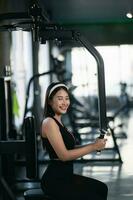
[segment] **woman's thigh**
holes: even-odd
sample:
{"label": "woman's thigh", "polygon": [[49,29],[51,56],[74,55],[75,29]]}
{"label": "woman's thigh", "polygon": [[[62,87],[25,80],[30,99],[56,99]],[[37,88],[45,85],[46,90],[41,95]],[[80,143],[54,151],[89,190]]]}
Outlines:
{"label": "woman's thigh", "polygon": [[105,184],[97,180],[82,176],[78,175],[74,175],[72,181],[67,183],[66,182],[58,181],[50,183],[47,183],[47,192],[52,195],[55,199],[60,200],[84,200],[82,199],[89,200],[93,200],[91,199],[98,200],[106,200],[107,198],[107,188]]}
{"label": "woman's thigh", "polygon": [[95,195],[104,200],[108,199],[107,198],[108,189],[106,184],[98,180],[91,178],[79,175],[74,174],[76,175],[73,176],[74,182],[77,188],[80,188],[78,189],[87,196],[94,197]]}

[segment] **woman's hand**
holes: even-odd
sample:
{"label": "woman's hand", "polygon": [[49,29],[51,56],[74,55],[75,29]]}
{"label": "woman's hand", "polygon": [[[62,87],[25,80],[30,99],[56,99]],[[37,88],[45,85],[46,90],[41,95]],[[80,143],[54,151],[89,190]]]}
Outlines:
{"label": "woman's hand", "polygon": [[95,148],[95,150],[99,151],[97,150],[103,150],[104,149],[106,145],[107,139],[104,138],[102,139],[97,138],[94,144]]}

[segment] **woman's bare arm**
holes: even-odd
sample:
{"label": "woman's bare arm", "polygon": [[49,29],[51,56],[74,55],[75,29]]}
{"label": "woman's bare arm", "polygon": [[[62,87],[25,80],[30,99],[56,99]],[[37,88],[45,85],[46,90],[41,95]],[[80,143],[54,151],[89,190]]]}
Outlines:
{"label": "woman's bare arm", "polygon": [[65,145],[59,129],[59,128],[55,122],[52,118],[48,118],[43,122],[42,127],[42,137],[47,137],[49,141],[57,155],[59,159],[63,161],[74,160],[92,152],[97,150],[101,150],[105,148],[106,140],[107,139],[99,139],[97,140],[93,143],[70,150],[67,149]]}

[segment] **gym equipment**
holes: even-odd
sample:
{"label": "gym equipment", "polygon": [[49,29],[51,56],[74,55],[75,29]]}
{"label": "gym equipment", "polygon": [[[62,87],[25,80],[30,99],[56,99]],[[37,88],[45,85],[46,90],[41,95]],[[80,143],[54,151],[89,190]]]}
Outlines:
{"label": "gym equipment", "polygon": [[[2,135],[0,136],[2,139],[6,139],[7,137],[11,138],[15,138],[15,136],[12,127],[13,129],[13,120],[12,103],[11,86],[10,80],[11,80],[10,76],[6,76],[2,78],[0,78],[0,86],[1,90],[0,95],[0,105],[1,103],[0,111],[1,115],[0,116],[0,121],[3,123],[0,123],[0,127]],[[4,132],[5,130],[6,134],[4,136]]]}
{"label": "gym equipment", "polygon": [[[103,59],[99,53],[94,46],[85,39],[80,33],[73,30],[70,30],[66,29],[59,25],[50,23],[50,21],[44,13],[42,13],[42,10],[37,3],[32,3],[34,4],[30,5],[28,13],[26,13],[21,16],[20,12],[19,15],[21,19],[20,22],[16,23],[17,24],[12,24],[11,27],[6,24],[6,26],[2,25],[0,28],[0,30],[14,30],[18,28],[18,27],[22,27],[24,29],[26,25],[26,29],[32,32],[34,42],[38,42],[44,43],[48,40],[65,41],[74,41],[87,49],[92,55],[95,59],[97,64],[98,76],[98,97],[99,113],[99,117],[100,137],[104,137],[105,136],[103,135],[107,133],[107,129],[106,108],[105,87],[104,66],[104,64]],[[9,16],[5,14],[0,15],[0,18],[6,20],[9,18],[12,20],[18,19],[18,12],[15,16],[15,14]],[[22,16],[24,16],[27,15],[27,18],[24,18],[24,20],[22,20]]]}
{"label": "gym equipment", "polygon": [[5,155],[20,154],[25,155],[26,159],[27,177],[30,178],[36,178],[37,176],[37,154],[36,141],[36,137],[34,123],[34,119],[33,117],[29,117],[25,119],[24,127],[25,133],[25,140],[0,140],[0,154],[1,160],[0,164],[1,168],[1,176],[0,181],[4,189],[8,194],[11,198],[11,194],[13,195],[7,181],[8,177],[3,177],[2,169],[4,168],[8,169],[7,168],[2,161],[3,158],[5,158]]}
{"label": "gym equipment", "polygon": [[[104,68],[104,64],[103,60],[101,56],[94,46],[90,43],[79,33],[73,30],[69,30],[65,29],[61,26],[50,23],[46,16],[47,15],[43,16],[41,8],[38,5],[34,4],[30,6],[29,11],[28,13],[21,15],[21,13],[18,14],[20,15],[10,15],[10,18],[12,20],[18,19],[19,17],[21,18],[20,22],[19,22],[15,24],[12,23],[11,25],[7,24],[0,27],[0,30],[4,31],[11,30],[9,31],[15,30],[19,27],[23,27],[23,28],[32,32],[33,40],[33,42],[39,42],[44,43],[48,40],[59,40],[57,41],[68,40],[73,41],[85,47],[92,55],[95,59],[97,64],[98,75],[97,73],[98,81],[98,100],[99,118],[100,138],[103,138],[104,136],[108,131],[107,119],[106,114],[106,107],[105,86]],[[25,192],[25,198],[26,200],[33,199],[34,197],[33,193],[36,192],[34,189],[30,192]],[[6,21],[9,17],[8,13],[7,15],[4,14],[0,16],[1,17]],[[36,200],[40,200],[40,194],[36,196]],[[24,20],[21,19],[25,16]],[[30,154],[32,152],[28,152],[30,156]]]}
{"label": "gym equipment", "polygon": [[[37,176],[37,148],[36,139],[35,124],[35,120],[33,116],[25,118],[24,125],[24,131],[25,139],[23,140],[14,140],[16,139],[9,137],[13,134],[11,134],[11,129],[9,129],[10,119],[9,113],[10,113],[12,107],[10,102],[11,92],[10,81],[10,77],[1,77],[0,80],[0,86],[1,90],[0,95],[0,122],[1,120],[0,127],[0,184],[2,189],[2,198],[7,199],[11,199],[15,200],[16,199],[10,187],[11,182],[12,183],[14,177],[14,170],[13,172],[14,166],[14,156],[20,154],[25,156],[26,160],[27,177],[30,178],[36,178]],[[9,133],[10,130],[10,135]]]}
{"label": "gym equipment", "polygon": [[44,190],[43,192],[41,188],[38,189],[34,189],[33,191],[33,189],[25,191],[24,194],[24,196],[25,200],[55,200],[53,198],[44,193]]}
{"label": "gym equipment", "polygon": [[[88,129],[93,129],[94,134],[92,135],[95,135],[95,132],[97,137],[97,131],[99,128],[99,119],[97,113],[94,115],[89,114],[89,109],[85,111],[84,104],[79,105],[81,104],[75,105],[76,104],[78,103],[74,102],[74,105],[75,106],[71,106],[70,112],[71,121],[73,125],[75,132],[77,131],[81,138],[83,132],[83,139],[88,138],[89,132],[88,134]],[[115,127],[110,126],[110,122],[112,123],[113,121],[113,124],[115,120],[120,114],[126,106],[126,104],[124,104],[114,112],[114,114],[107,116],[108,125],[110,128],[111,135],[113,144],[112,143],[112,147],[106,149],[110,154],[111,152],[113,157],[108,159],[106,155],[106,157],[105,159],[101,158],[101,157],[97,159],[98,158],[84,159],[79,159],[76,161],[74,162],[84,162],[100,161],[108,161],[122,163],[122,160],[118,144],[117,143],[117,136],[115,133]],[[81,130],[83,130],[84,128],[85,132]],[[94,140],[94,137],[91,138]],[[83,142],[84,144],[84,139]],[[72,99],[74,100],[74,98]]]}
{"label": "gym equipment", "polygon": [[[32,111],[34,110],[31,108],[29,108],[27,107],[29,98],[30,89],[32,82],[33,84],[35,80],[38,79],[43,76],[53,74],[55,73],[57,76],[57,73],[62,74],[62,70],[60,73],[59,70],[60,69],[55,68],[52,70],[50,70],[46,72],[36,74],[31,77],[28,84],[26,94],[26,99],[24,111],[23,119],[22,126],[22,131],[23,129],[24,120],[29,109],[30,109],[30,110],[33,115]],[[39,123],[40,125],[40,122]]]}
{"label": "gym equipment", "polygon": [[28,102],[29,98],[29,95],[31,84],[35,79],[37,79],[42,76],[50,74],[56,72],[54,70],[50,70],[50,71],[39,74],[36,74],[31,77],[29,81],[26,93],[26,101],[24,111],[24,113],[22,126],[23,129],[24,120],[26,116],[28,108],[27,107]]}

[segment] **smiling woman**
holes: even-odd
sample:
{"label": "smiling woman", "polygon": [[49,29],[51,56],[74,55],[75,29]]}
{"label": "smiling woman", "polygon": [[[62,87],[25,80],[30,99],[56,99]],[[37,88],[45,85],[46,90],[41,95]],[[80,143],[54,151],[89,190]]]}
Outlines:
{"label": "smiling woman", "polygon": [[57,115],[61,114],[66,113],[67,110],[69,106],[70,102],[68,94],[65,90],[61,89],[55,94],[55,95],[51,101],[49,103],[52,108],[53,106],[53,110],[56,110],[54,111],[58,114]]}
{"label": "smiling woman", "polygon": [[48,88],[46,92],[45,104],[44,111],[44,119],[42,123],[42,129],[41,133],[43,146],[45,147],[49,154],[50,162],[47,168],[42,177],[41,182],[41,186],[43,191],[55,199],[62,200],[74,200],[72,199],[80,200],[84,199],[107,200],[107,192],[108,190],[106,185],[102,182],[95,179],[90,178],[77,175],[73,173],[73,160],[74,160],[94,151],[104,149],[106,144],[106,139],[98,139],[91,144],[87,144],[87,145],[76,148],[75,145],[75,140],[74,136],[63,124],[61,119],[62,115],[66,113],[68,108],[70,104],[69,93],[67,86],[62,83],[58,82],[56,83],[52,83]]}
{"label": "smiling woman", "polygon": [[[46,117],[48,117],[52,115],[52,116],[56,115],[56,108],[57,110],[60,106],[60,110],[64,110],[64,108],[68,108],[70,103],[69,98],[68,89],[66,85],[62,83],[52,83],[48,88],[46,94],[45,104],[44,115]],[[58,114],[56,117],[58,118]],[[55,112],[54,110],[55,108]],[[67,111],[66,109],[65,111]]]}

